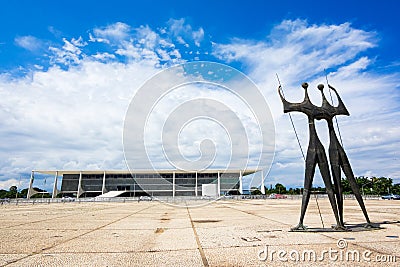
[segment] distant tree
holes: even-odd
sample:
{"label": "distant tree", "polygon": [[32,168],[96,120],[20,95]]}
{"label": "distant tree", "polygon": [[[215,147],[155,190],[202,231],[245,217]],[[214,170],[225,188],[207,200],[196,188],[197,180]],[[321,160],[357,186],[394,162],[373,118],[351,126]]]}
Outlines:
{"label": "distant tree", "polygon": [[370,194],[371,194],[371,190],[373,193],[373,180],[367,177],[361,176],[360,177],[356,177],[356,181],[359,187],[361,194],[365,195]]}
{"label": "distant tree", "polygon": [[267,194],[271,194],[273,190],[272,184],[271,183],[268,189],[265,185],[264,189],[265,187],[265,193]]}
{"label": "distant tree", "polygon": [[255,187],[251,187],[251,195],[261,195],[262,194],[260,190],[259,189]]}
{"label": "distant tree", "polygon": [[[391,193],[394,187],[391,182],[393,182],[391,178],[382,177],[376,178],[378,177],[367,178],[369,177],[359,176],[361,177],[356,177],[356,182],[362,194],[370,194],[381,195],[388,194],[388,190]],[[347,179],[342,178],[343,193],[346,194],[353,194],[353,193]]]}
{"label": "distant tree", "polygon": [[288,189],[287,194],[292,195],[296,195],[300,194],[301,190],[300,188],[289,188],[289,191]]}
{"label": "distant tree", "polygon": [[0,198],[2,199],[3,198],[7,198],[8,192],[7,190],[1,189],[0,190]]}
{"label": "distant tree", "polygon": [[342,178],[341,182],[342,186],[342,190],[343,194],[352,194],[352,190],[349,183],[347,179],[343,178]]}
{"label": "distant tree", "polygon": [[393,194],[397,194],[400,195],[400,184],[395,184],[394,186],[393,184],[392,192]]}
{"label": "distant tree", "polygon": [[14,185],[10,187],[9,190],[8,194],[8,198],[16,198],[18,190],[17,192],[17,186],[14,186]]}
{"label": "distant tree", "polygon": [[11,192],[16,192],[17,190],[17,186],[14,185],[10,187],[9,190]]}
{"label": "distant tree", "polygon": [[287,192],[286,187],[283,185],[279,183],[278,182],[275,186],[275,193],[284,194],[288,193]]}
{"label": "distant tree", "polygon": [[[359,177],[355,177],[356,182],[362,194],[371,194],[382,195],[390,193],[396,194],[400,194],[400,184],[393,185],[393,181],[391,178],[381,177],[377,178],[377,177],[368,178],[368,177],[361,176]],[[296,188],[287,190],[285,186],[279,183],[277,183],[274,188],[270,183],[269,189],[265,187],[266,194],[278,193],[283,194],[301,194],[301,188]],[[342,177],[341,183],[342,181],[343,194],[353,194],[352,190],[347,179]],[[312,190],[316,193],[326,193],[326,187],[313,187]],[[259,190],[257,188],[256,195]]]}
{"label": "distant tree", "polygon": [[[356,182],[361,191],[363,189],[363,185],[365,185],[370,184],[371,186],[372,181],[368,180],[369,179],[362,176],[360,177],[355,177]],[[343,178],[342,179],[343,194],[353,194],[353,192],[347,179]],[[364,190],[365,192],[365,187]]]}
{"label": "distant tree", "polygon": [[28,189],[29,188],[24,188],[26,189],[22,189],[19,194],[19,197],[22,198],[26,198],[27,197]]}
{"label": "distant tree", "polygon": [[392,179],[390,178],[381,177],[377,178],[376,177],[372,177],[373,187],[372,186],[374,194],[382,195],[390,193],[392,190]]}
{"label": "distant tree", "polygon": [[320,187],[321,186],[317,187],[313,187],[312,189],[312,192],[319,194],[323,194],[326,193],[326,188],[324,187]]}

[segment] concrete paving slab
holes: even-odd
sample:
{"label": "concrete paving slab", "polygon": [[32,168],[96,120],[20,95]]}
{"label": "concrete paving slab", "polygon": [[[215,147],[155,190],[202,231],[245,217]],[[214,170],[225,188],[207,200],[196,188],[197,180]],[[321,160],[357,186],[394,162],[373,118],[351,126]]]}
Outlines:
{"label": "concrete paving slab", "polygon": [[105,220],[101,220],[90,218],[84,220],[75,218],[67,217],[69,218],[60,218],[49,220],[37,222],[33,222],[28,224],[17,225],[9,228],[16,230],[21,230],[21,231],[33,229],[38,230],[90,230],[95,228],[100,227],[112,221],[111,219]]}
{"label": "concrete paving slab", "polygon": [[76,237],[82,235],[86,231],[78,230],[38,230],[34,229],[26,230],[27,229],[22,230],[8,229],[0,231],[0,253],[9,253],[28,254],[41,251],[65,241]]}
{"label": "concrete paving slab", "polygon": [[5,266],[9,264],[22,259],[29,256],[29,254],[22,254],[12,253],[9,253],[5,254],[0,254],[0,266]]}
{"label": "concrete paving slab", "polygon": [[268,245],[249,247],[238,247],[211,249],[204,249],[209,261],[209,266],[398,266],[393,262],[387,262],[388,258],[385,259],[385,262],[380,262],[381,258],[375,258],[379,255],[374,252],[369,253],[350,244],[344,249],[338,248],[336,242],[319,245],[290,245],[280,246]]}
{"label": "concrete paving slab", "polygon": [[134,253],[59,253],[49,253],[34,255],[33,256],[8,265],[16,267],[23,266],[29,267],[32,266],[40,266],[59,267],[70,266],[91,267],[95,266],[100,267],[141,266],[203,266],[201,259],[197,250],[186,250],[182,251],[169,251],[168,253],[162,252]]}
{"label": "concrete paving slab", "polygon": [[54,247],[48,250],[48,252],[57,253],[65,252],[88,253],[106,253],[129,252],[167,251],[172,250],[196,249],[197,247],[193,234],[192,229],[172,229],[157,228],[150,230],[97,230],[70,241]]}

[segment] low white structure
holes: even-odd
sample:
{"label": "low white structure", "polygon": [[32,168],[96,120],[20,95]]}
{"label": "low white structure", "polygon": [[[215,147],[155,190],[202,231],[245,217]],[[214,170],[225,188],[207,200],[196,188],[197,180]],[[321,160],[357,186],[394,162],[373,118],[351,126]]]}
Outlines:
{"label": "low white structure", "polygon": [[218,195],[218,186],[215,184],[202,184],[202,196],[211,197],[217,197]]}

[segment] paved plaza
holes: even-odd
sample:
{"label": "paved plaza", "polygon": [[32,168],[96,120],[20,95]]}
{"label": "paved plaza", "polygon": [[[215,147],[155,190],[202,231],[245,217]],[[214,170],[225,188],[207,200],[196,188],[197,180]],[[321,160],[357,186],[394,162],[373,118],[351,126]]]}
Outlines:
{"label": "paved plaza", "polygon": [[[356,201],[351,199],[345,200],[345,221],[354,231],[340,232],[332,232],[328,230],[335,220],[327,199],[311,200],[304,223],[311,228],[324,228],[326,231],[312,232],[291,232],[290,228],[296,225],[298,221],[301,199],[280,199],[234,200],[229,199],[210,203],[197,201],[189,203],[188,207],[178,207],[155,201],[118,203],[100,202],[80,202],[37,204],[5,204],[0,207],[0,266],[293,266],[319,266],[323,265],[338,266],[400,266],[400,201],[392,200],[366,200],[366,205],[372,222],[376,223],[382,229],[361,231],[357,226],[365,221]],[[207,204],[194,208],[193,204]]]}

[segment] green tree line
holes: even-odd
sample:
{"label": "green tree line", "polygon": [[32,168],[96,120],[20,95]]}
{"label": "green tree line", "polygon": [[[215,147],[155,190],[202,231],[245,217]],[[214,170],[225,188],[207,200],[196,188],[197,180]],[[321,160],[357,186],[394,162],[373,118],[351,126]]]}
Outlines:
{"label": "green tree line", "polygon": [[[19,198],[27,198],[28,188],[23,189],[19,191],[18,190],[17,186],[11,186],[9,189],[9,190],[0,189],[0,199],[4,199]],[[43,194],[37,194],[32,196],[32,198],[44,198],[49,197],[51,196],[47,193]],[[35,190],[39,192],[43,192],[46,190],[39,189],[41,188],[34,187]]]}
{"label": "green tree line", "polygon": [[[391,178],[381,177],[373,177],[369,178],[367,177],[361,176],[355,178],[360,190],[363,195],[383,195],[391,193],[400,195],[400,184],[393,184],[393,180]],[[266,194],[270,194],[274,193],[283,194],[294,195],[303,193],[301,188],[291,188],[287,189],[285,186],[280,183],[278,183],[273,186],[272,187],[272,183],[269,188],[265,187]],[[342,178],[343,194],[351,194],[353,193],[347,179]],[[326,193],[326,188],[322,187],[313,187],[311,192],[318,193]],[[261,194],[261,191],[257,188],[252,188],[252,194]]]}

